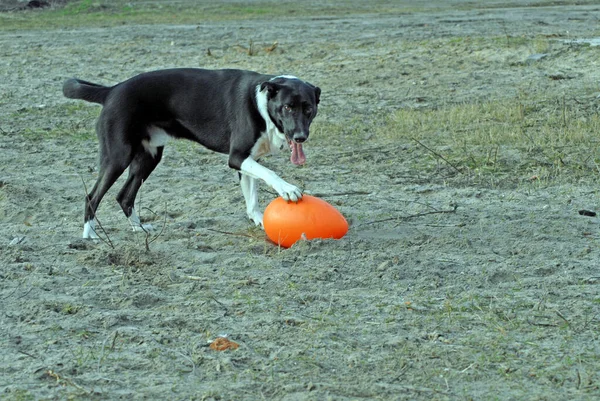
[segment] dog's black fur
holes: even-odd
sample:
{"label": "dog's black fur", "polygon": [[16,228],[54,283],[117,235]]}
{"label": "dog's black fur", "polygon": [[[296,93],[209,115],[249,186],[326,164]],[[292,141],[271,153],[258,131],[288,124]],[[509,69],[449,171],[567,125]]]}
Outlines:
{"label": "dog's black fur", "polygon": [[[269,134],[268,149],[281,143],[282,133],[291,147],[308,140],[310,124],[316,115],[321,89],[294,77],[266,75],[242,70],[169,69],[144,73],[111,87],[104,86],[76,79],[69,79],[64,83],[63,92],[66,97],[85,100],[103,105],[96,129],[99,141],[100,165],[98,179],[86,200],[85,222],[93,221],[98,205],[105,194],[128,166],[129,170],[128,179],[116,197],[127,218],[132,215],[136,195],[140,187],[160,162],[164,146],[162,142],[153,143],[152,133],[167,134],[171,137],[188,139],[197,142],[214,151],[229,154],[229,166],[253,178],[261,178],[274,187],[282,197],[294,200],[302,196],[298,190],[261,166],[257,167],[251,162],[244,166],[244,161],[261,157],[256,145]],[[274,126],[278,133],[268,132]],[[251,206],[246,196],[249,214]],[[265,108],[269,116],[265,120]]]}

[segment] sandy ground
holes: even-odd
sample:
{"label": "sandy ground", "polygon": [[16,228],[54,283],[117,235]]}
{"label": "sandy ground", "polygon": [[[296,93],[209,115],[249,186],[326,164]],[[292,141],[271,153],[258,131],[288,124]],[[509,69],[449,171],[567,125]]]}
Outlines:
{"label": "sandy ground", "polygon": [[[351,129],[358,121],[376,124],[398,108],[439,108],[447,104],[516,97],[522,91],[560,91],[574,97],[583,96],[598,111],[600,49],[564,43],[568,40],[598,37],[598,6],[528,6],[528,2],[513,1],[481,9],[465,2],[446,3],[430,11],[380,12],[375,8],[356,14],[175,25],[0,32],[0,307],[0,399],[313,399],[597,399],[600,395],[600,294],[598,218],[579,216],[578,209],[596,210],[599,202],[597,170],[586,179],[531,182],[520,176],[506,181],[478,180],[456,173],[444,163],[432,161],[430,170],[413,168],[432,153],[414,143]],[[264,163],[292,182],[334,204],[352,224],[345,239],[302,242],[287,250],[278,249],[246,219],[241,191],[225,157],[183,141],[166,148],[164,160],[142,189],[138,205],[143,217],[162,230],[149,238],[131,232],[114,198],[119,185],[115,185],[98,211],[111,243],[81,240],[84,188],[95,182],[97,142],[92,129],[100,108],[62,98],[61,82],[72,76],[111,85],[140,72],[176,66],[253,69],[267,73],[293,73],[323,88],[322,105],[307,146],[307,166],[294,168],[283,154],[268,158]],[[553,40],[552,50],[541,61],[525,62],[537,50],[470,51],[444,48],[453,39],[511,36]],[[214,352],[207,344],[221,334],[240,344],[236,351]],[[262,185],[261,200],[265,206],[275,195]],[[327,127],[349,126],[335,135]],[[244,51],[251,39],[256,55]],[[551,74],[562,74],[570,79],[548,79]],[[277,50],[265,51],[277,40]]]}

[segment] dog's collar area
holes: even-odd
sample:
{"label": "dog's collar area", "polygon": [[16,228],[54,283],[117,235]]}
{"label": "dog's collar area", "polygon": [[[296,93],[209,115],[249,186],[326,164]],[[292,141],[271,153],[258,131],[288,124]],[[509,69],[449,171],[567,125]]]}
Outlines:
{"label": "dog's collar area", "polygon": [[273,81],[277,79],[284,79],[297,80],[301,80],[297,77],[292,75],[278,75],[280,76],[276,76],[270,79],[269,81]]}

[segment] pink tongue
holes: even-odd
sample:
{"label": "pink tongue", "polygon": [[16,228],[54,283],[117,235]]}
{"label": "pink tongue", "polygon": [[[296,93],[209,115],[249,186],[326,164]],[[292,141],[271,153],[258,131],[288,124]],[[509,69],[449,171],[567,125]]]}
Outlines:
{"label": "pink tongue", "polygon": [[294,165],[301,165],[305,163],[306,159],[305,155],[302,148],[302,144],[291,141],[291,149],[292,151],[290,159],[291,161]]}

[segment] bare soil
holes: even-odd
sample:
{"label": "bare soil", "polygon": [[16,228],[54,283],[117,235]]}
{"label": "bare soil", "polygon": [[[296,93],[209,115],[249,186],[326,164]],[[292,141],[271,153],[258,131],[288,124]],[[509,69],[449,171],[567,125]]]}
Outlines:
{"label": "bare soil", "polygon": [[[0,399],[283,399],[287,400],[400,399],[597,399],[600,395],[600,286],[598,217],[581,216],[577,211],[599,209],[598,171],[591,170],[576,179],[538,180],[524,175],[503,180],[460,173],[423,146],[374,131],[398,108],[433,109],[457,104],[516,98],[523,92],[558,93],[584,104],[591,116],[598,113],[600,48],[570,41],[598,37],[598,5],[513,1],[502,3],[442,2],[425,10],[408,1],[405,12],[387,12],[385,3],[354,3],[363,9],[352,13],[210,22],[187,25],[138,25],[42,30],[0,31],[0,339]],[[142,189],[137,209],[160,230],[149,235],[132,233],[114,198],[122,180],[108,193],[97,214],[108,239],[98,242],[81,240],[84,190],[95,182],[97,142],[93,130],[99,107],[62,98],[61,83],[70,76],[111,85],[143,71],[180,66],[251,69],[267,73],[291,73],[323,88],[322,105],[306,148],[308,163],[302,168],[293,167],[284,153],[263,161],[289,181],[337,206],[352,226],[344,239],[302,242],[286,250],[278,248],[247,220],[236,174],[227,167],[227,158],[182,140],[167,147],[163,161]],[[239,349],[217,352],[207,345],[220,335],[239,343]],[[522,39],[540,39],[545,50],[508,44]],[[498,49],[477,49],[477,38],[498,38]],[[276,195],[262,185],[261,200],[264,206]]]}

